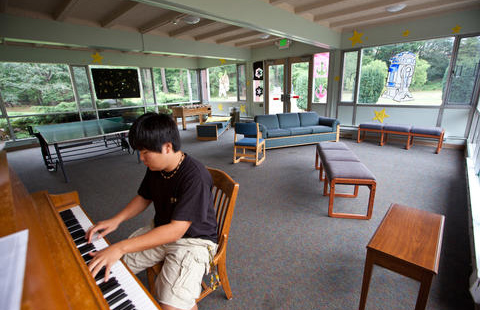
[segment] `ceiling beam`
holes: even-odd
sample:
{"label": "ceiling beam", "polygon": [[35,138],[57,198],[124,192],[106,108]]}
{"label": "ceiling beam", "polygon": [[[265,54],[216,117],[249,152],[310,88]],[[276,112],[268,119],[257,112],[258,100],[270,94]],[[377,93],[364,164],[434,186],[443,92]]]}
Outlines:
{"label": "ceiling beam", "polygon": [[307,4],[298,6],[294,8],[294,13],[298,14],[306,12],[315,9],[321,8],[329,5],[347,1],[349,0],[325,0],[323,1],[316,1],[312,3]]}
{"label": "ceiling beam", "polygon": [[343,28],[347,26],[354,27],[352,28],[368,25],[379,23],[386,19],[393,21],[397,21],[399,19],[405,20],[410,18],[427,16],[433,12],[444,11],[449,8],[451,9],[458,7],[465,8],[465,2],[469,2],[474,6],[478,6],[478,1],[471,1],[473,0],[465,1],[451,2],[451,0],[444,0],[436,2],[435,8],[429,3],[424,3],[408,7],[401,11],[394,14],[388,12],[384,12],[367,16],[342,20],[338,22],[331,23],[329,27],[336,28]]}
{"label": "ceiling beam", "polygon": [[218,44],[220,44],[236,40],[246,38],[255,36],[260,35],[260,32],[254,31],[251,31],[244,33],[227,37],[225,38],[219,39],[215,41]]}
{"label": "ceiling beam", "polygon": [[[317,22],[349,15],[356,14],[380,8],[384,8],[388,6],[404,2],[406,1],[402,0],[382,0],[357,6],[350,8],[339,10],[327,13],[315,15],[313,21]],[[387,13],[389,14],[393,16],[392,13]]]}
{"label": "ceiling beam", "polygon": [[134,9],[136,7],[140,5],[140,3],[136,2],[128,2],[128,3],[124,5],[119,7],[113,11],[102,21],[101,22],[102,27],[106,27],[107,28],[111,27],[116,24],[117,20],[124,16],[130,11]]}
{"label": "ceiling beam", "polygon": [[0,11],[1,13],[5,13],[8,5],[8,0],[0,0]]}
{"label": "ceiling beam", "polygon": [[202,28],[210,25],[216,23],[215,21],[207,20],[202,20],[196,24],[184,26],[175,30],[169,32],[168,34],[170,37],[174,37]]}
{"label": "ceiling beam", "polygon": [[198,41],[199,40],[207,39],[212,37],[216,36],[237,30],[242,29],[241,27],[235,26],[229,26],[216,30],[212,31],[202,34],[195,36],[194,39]]}
{"label": "ceiling beam", "polygon": [[170,23],[175,19],[179,19],[187,15],[187,14],[180,13],[176,12],[170,12],[168,13],[163,15],[147,23],[139,28],[139,31],[143,34],[145,34]]}
{"label": "ceiling beam", "polygon": [[66,0],[56,9],[54,15],[54,19],[58,21],[64,21],[74,6],[79,0]]}
{"label": "ceiling beam", "polygon": [[243,47],[253,45],[262,44],[268,42],[272,42],[277,40],[279,39],[275,37],[275,38],[264,39],[260,39],[260,38],[244,41],[239,42],[235,43],[235,47]]}
{"label": "ceiling beam", "polygon": [[283,3],[288,1],[286,0],[269,0],[269,3],[272,4],[278,4]]}
{"label": "ceiling beam", "polygon": [[200,1],[196,0],[133,0],[135,1],[175,11],[181,12],[224,23],[254,30],[276,36],[286,38],[318,47],[327,48],[339,48],[341,40],[341,34],[323,25],[308,20],[302,16],[297,15],[269,3],[257,0],[204,0]]}

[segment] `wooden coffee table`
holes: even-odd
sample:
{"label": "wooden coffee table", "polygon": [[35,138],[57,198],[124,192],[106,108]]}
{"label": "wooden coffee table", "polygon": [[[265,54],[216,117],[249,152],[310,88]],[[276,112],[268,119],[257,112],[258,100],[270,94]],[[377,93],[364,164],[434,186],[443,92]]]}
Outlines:
{"label": "wooden coffee table", "polygon": [[444,223],[444,216],[426,211],[396,204],[392,204],[390,208],[367,246],[367,252],[362,287],[359,309],[364,310],[366,303],[373,265],[378,265],[421,282],[415,310],[421,310],[425,309],[433,276],[437,274],[438,270]]}

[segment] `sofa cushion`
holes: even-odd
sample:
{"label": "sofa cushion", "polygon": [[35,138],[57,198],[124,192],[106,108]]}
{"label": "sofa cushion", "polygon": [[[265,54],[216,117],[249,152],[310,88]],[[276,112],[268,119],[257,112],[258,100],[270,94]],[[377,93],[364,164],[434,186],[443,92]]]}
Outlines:
{"label": "sofa cushion", "polygon": [[299,115],[300,123],[302,127],[313,126],[318,125],[319,117],[319,115],[315,112],[303,112],[298,114]]}
{"label": "sofa cushion", "polygon": [[280,127],[284,129],[289,128],[296,127],[300,127],[300,120],[298,114],[299,113],[280,113],[282,114],[277,114]]}
{"label": "sofa cushion", "polygon": [[330,179],[342,178],[351,179],[357,179],[376,180],[374,175],[372,173],[364,164],[360,162],[340,161],[332,161],[324,163],[325,170]]}
{"label": "sofa cushion", "polygon": [[312,129],[309,127],[292,127],[287,129],[290,130],[292,136],[293,135],[301,135],[310,134],[312,133]]}
{"label": "sofa cushion", "polygon": [[349,148],[342,142],[336,142],[325,141],[317,143],[317,149],[318,151],[323,150],[349,150]]}
{"label": "sofa cushion", "polygon": [[263,125],[267,130],[274,129],[278,129],[280,128],[278,120],[277,115],[257,115],[254,117],[254,121]]}
{"label": "sofa cushion", "polygon": [[370,129],[378,130],[382,130],[384,126],[384,124],[382,123],[366,122],[368,123],[361,123],[359,126],[359,128]]}
{"label": "sofa cushion", "polygon": [[267,132],[267,136],[266,138],[280,137],[285,136],[291,136],[291,131],[287,129],[269,129]]}
{"label": "sofa cushion", "polygon": [[332,127],[320,125],[316,125],[318,126],[309,126],[305,128],[310,128],[314,134],[316,133],[333,132]]}
{"label": "sofa cushion", "polygon": [[339,121],[337,119],[328,117],[320,116],[319,115],[318,121],[318,125],[320,125],[329,126],[335,129],[336,129],[336,127],[339,123]]}
{"label": "sofa cushion", "polygon": [[350,150],[336,150],[332,149],[330,150],[324,150],[320,153],[320,157],[322,162],[337,161],[347,161],[360,162],[360,161],[356,154],[354,153]]}

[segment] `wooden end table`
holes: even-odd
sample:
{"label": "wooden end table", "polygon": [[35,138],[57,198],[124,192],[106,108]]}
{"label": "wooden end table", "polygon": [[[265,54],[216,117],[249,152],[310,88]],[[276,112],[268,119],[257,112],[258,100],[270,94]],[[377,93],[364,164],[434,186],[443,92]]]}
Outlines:
{"label": "wooden end table", "polygon": [[367,252],[362,287],[359,309],[364,310],[366,303],[373,265],[377,265],[391,270],[420,282],[420,287],[415,310],[421,310],[425,309],[433,276],[437,274],[438,270],[445,216],[397,204],[392,204],[390,208],[367,246]]}

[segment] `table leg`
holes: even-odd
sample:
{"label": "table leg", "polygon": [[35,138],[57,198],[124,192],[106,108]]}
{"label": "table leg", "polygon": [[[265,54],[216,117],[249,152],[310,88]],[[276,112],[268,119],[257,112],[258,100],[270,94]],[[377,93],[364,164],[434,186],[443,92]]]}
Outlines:
{"label": "table leg", "polygon": [[57,143],[54,144],[54,145],[57,155],[58,164],[59,164],[63,174],[65,182],[68,183],[68,178],[65,171],[63,163],[63,159],[62,159],[60,150]]}
{"label": "table leg", "polygon": [[184,116],[182,116],[182,122],[183,130],[186,130],[187,129],[186,124],[186,117]]}
{"label": "table leg", "polygon": [[364,310],[366,305],[367,295],[368,295],[369,285],[372,273],[373,265],[373,260],[371,256],[371,252],[367,249],[366,259],[365,263],[363,279],[362,284],[361,296],[360,299],[359,310]]}
{"label": "table leg", "polygon": [[432,274],[423,274],[421,278],[421,282],[419,291],[415,308],[415,310],[424,310],[426,307],[427,302],[430,289],[433,276]]}

